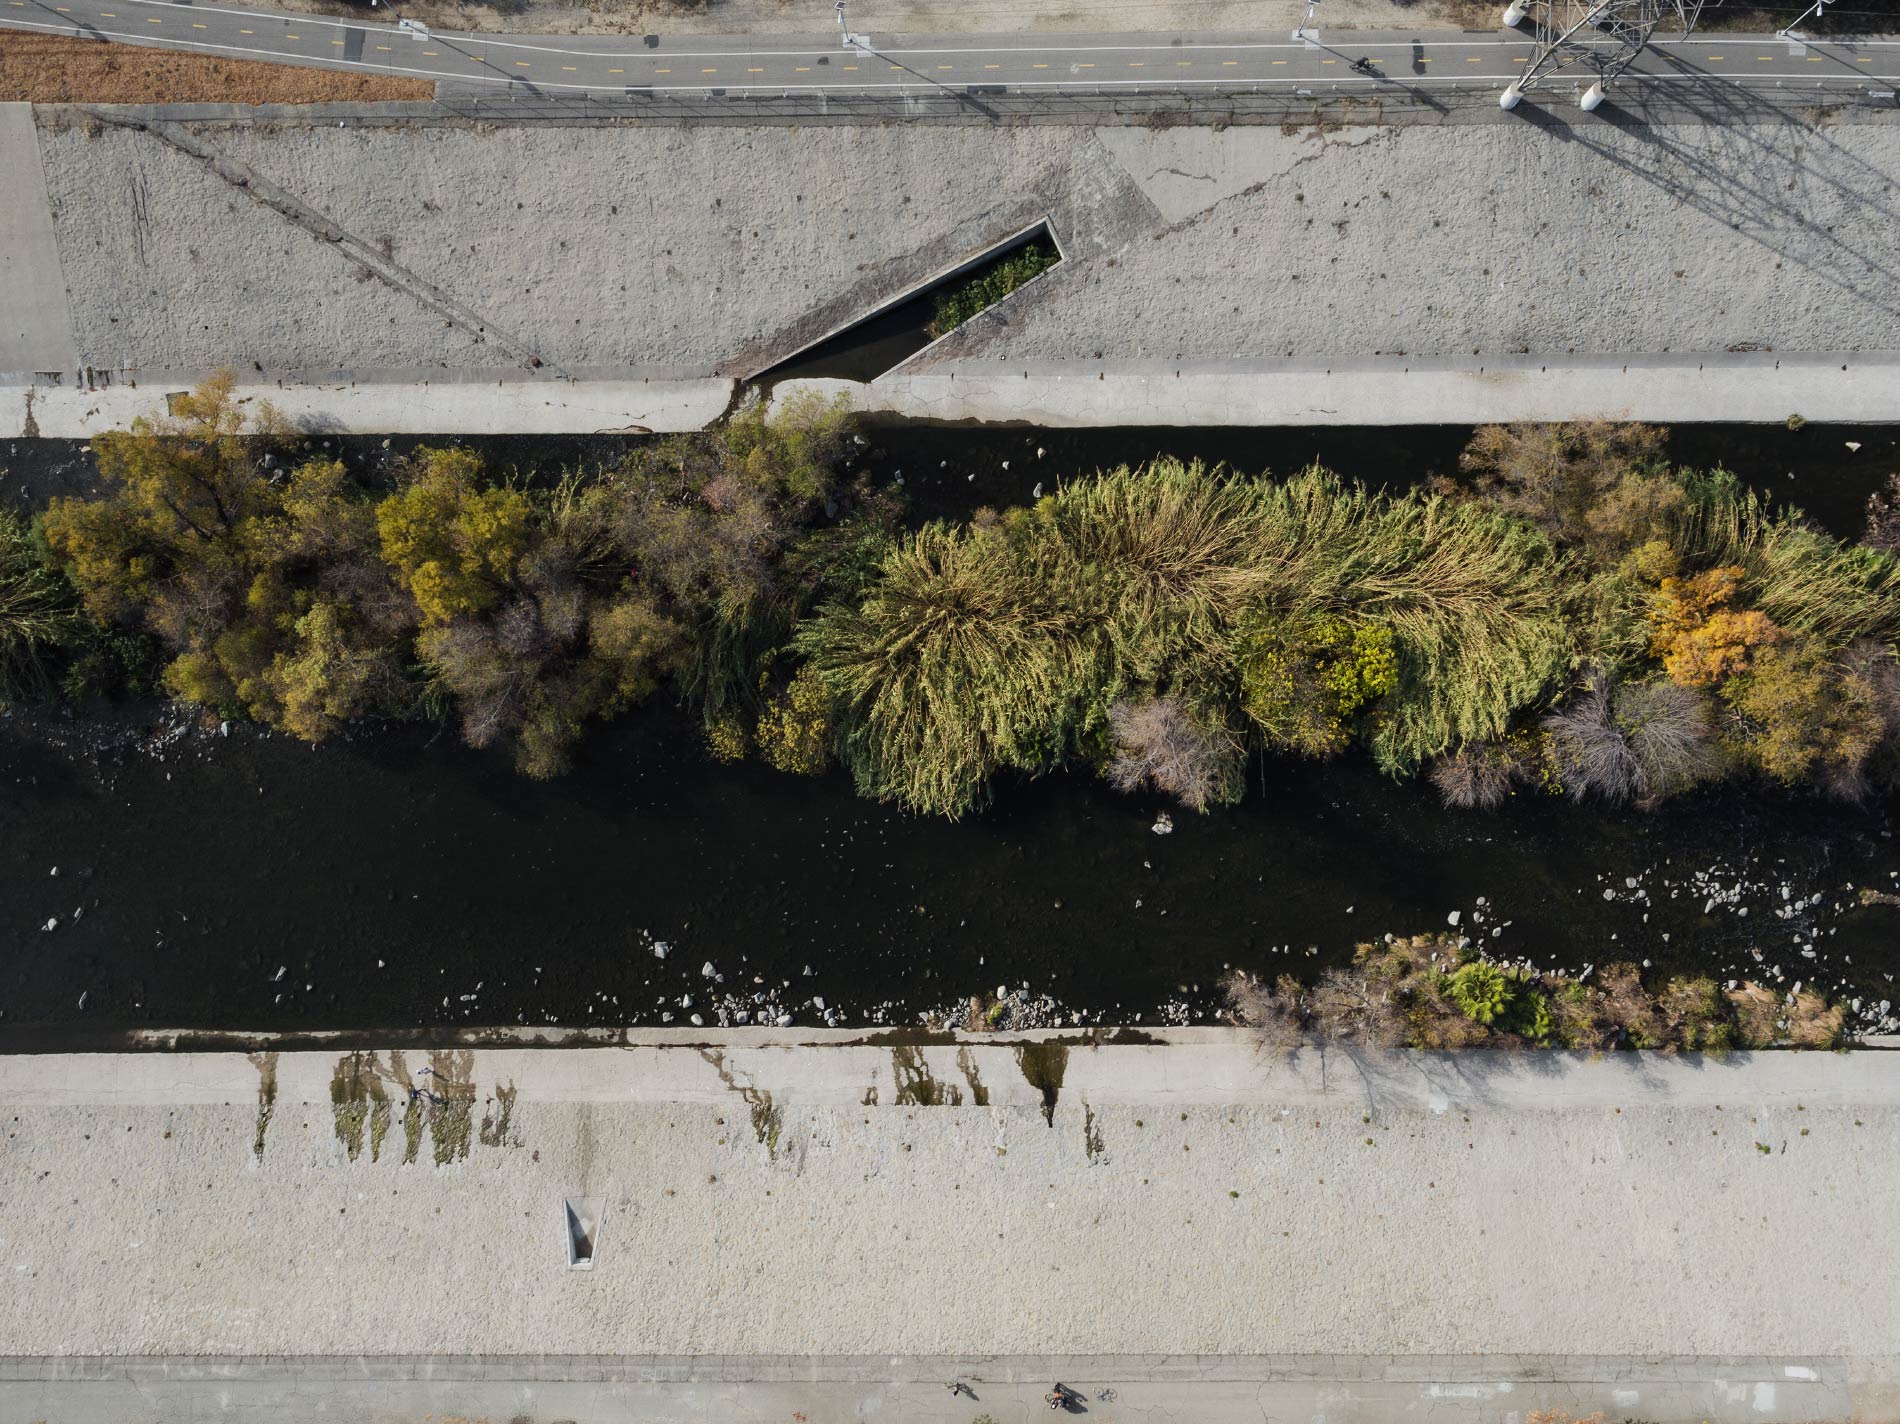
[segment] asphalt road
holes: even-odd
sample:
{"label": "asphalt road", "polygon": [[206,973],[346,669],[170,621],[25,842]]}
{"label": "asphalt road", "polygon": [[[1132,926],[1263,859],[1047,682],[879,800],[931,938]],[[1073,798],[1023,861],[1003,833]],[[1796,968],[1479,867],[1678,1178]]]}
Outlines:
{"label": "asphalt road", "polygon": [[[1527,64],[1532,47],[1523,33],[1320,31],[1315,42],[1252,34],[864,36],[847,47],[838,35],[765,39],[749,37],[514,36],[408,32],[396,26],[173,0],[0,0],[0,25],[210,53],[422,78],[462,86],[513,86],[542,92],[915,93],[920,91],[1107,92],[1160,89],[1361,92],[1398,85],[1414,88],[1505,86]],[[1731,34],[1661,43],[1643,55],[1624,83],[1643,88],[1720,80],[1751,86],[1857,83],[1891,89],[1900,73],[1900,39],[1806,43]],[[1361,55],[1372,59],[1384,77],[1366,78],[1348,68]]]}

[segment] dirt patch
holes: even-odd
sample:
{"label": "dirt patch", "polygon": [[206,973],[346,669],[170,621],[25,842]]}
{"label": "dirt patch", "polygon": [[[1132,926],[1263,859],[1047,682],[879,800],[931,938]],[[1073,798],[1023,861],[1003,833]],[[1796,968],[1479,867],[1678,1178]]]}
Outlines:
{"label": "dirt patch", "polygon": [[335,72],[321,69],[225,59],[94,40],[8,32],[0,36],[0,101],[122,103],[210,102],[248,104],[294,104],[426,100],[433,96],[433,85],[427,81]]}

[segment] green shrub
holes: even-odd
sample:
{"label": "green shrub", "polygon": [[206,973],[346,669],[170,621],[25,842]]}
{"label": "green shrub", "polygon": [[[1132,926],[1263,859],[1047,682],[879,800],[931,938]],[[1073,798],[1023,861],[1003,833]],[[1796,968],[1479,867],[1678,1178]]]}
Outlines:
{"label": "green shrub", "polygon": [[1478,959],[1461,965],[1448,976],[1448,993],[1464,1016],[1479,1024],[1489,1026],[1503,1018],[1513,1006],[1515,986],[1509,976],[1498,966],[1486,960]]}
{"label": "green shrub", "polygon": [[1519,986],[1513,997],[1508,1014],[1508,1029],[1534,1043],[1546,1044],[1557,1030],[1557,1022],[1552,1010],[1551,996],[1546,992],[1535,987]]}
{"label": "green shrub", "polygon": [[1316,757],[1330,756],[1346,748],[1361,714],[1393,690],[1398,678],[1391,628],[1377,624],[1353,624],[1340,617],[1317,616],[1291,626],[1267,614],[1255,614],[1243,619],[1235,634],[1234,653],[1242,708],[1264,733],[1269,745]]}
{"label": "green shrub", "polygon": [[481,457],[466,449],[422,449],[406,462],[402,487],[379,504],[376,515],[384,560],[404,579],[427,624],[444,624],[459,616],[480,613],[498,603],[514,577],[516,563],[529,547],[531,511],[528,496],[517,490],[486,485]]}
{"label": "green shrub", "polygon": [[52,661],[55,651],[71,643],[79,631],[78,600],[72,586],[51,566],[48,550],[35,539],[27,522],[11,511],[0,509],[0,711],[23,696],[43,695],[52,689]]}
{"label": "green shrub", "polygon": [[957,816],[982,803],[990,777],[1001,768],[1042,769],[1064,751],[1063,736],[1098,685],[1097,654],[1056,591],[1039,582],[1002,534],[972,533],[934,522],[894,548],[861,604],[828,603],[798,629],[795,644],[838,708],[842,756],[865,794],[929,813]]}
{"label": "green shrub", "polygon": [[1447,936],[1389,937],[1356,947],[1351,967],[1329,969],[1311,987],[1286,974],[1272,984],[1237,970],[1225,985],[1235,1020],[1253,1027],[1274,1047],[1291,1048],[1310,1038],[1432,1049],[1480,1046],[1552,1046],[1592,1051],[1620,1048],[1723,1053],[1732,1047],[1836,1047],[1845,1033],[1845,1011],[1808,988],[1788,1000],[1750,981],[1724,994],[1709,977],[1671,979],[1658,991],[1646,987],[1634,965],[1612,964],[1586,983],[1559,972],[1531,972],[1486,961]]}
{"label": "green shrub", "polygon": [[1051,241],[1038,237],[985,271],[962,280],[943,291],[937,298],[935,314],[927,329],[931,338],[941,337],[991,306],[1056,264],[1061,258]]}
{"label": "green shrub", "polygon": [[809,667],[801,668],[784,688],[768,698],[758,717],[753,738],[763,759],[780,771],[815,776],[829,767],[832,736],[831,699],[825,686]]}

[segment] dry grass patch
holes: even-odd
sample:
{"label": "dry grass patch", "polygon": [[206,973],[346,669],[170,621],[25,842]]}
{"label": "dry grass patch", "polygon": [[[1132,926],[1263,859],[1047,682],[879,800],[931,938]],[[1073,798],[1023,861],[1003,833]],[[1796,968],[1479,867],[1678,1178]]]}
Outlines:
{"label": "dry grass patch", "polygon": [[0,32],[0,102],[153,104],[172,103],[299,104],[426,100],[433,96],[432,82],[227,59],[88,39]]}

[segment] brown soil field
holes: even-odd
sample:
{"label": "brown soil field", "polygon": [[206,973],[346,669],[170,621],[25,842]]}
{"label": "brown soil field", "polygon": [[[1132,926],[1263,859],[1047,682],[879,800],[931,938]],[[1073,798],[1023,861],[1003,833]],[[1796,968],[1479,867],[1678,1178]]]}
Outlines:
{"label": "brown soil field", "polygon": [[433,84],[425,81],[229,59],[69,37],[0,31],[0,101],[120,103],[133,104],[188,102],[279,104],[416,100],[432,98]]}

